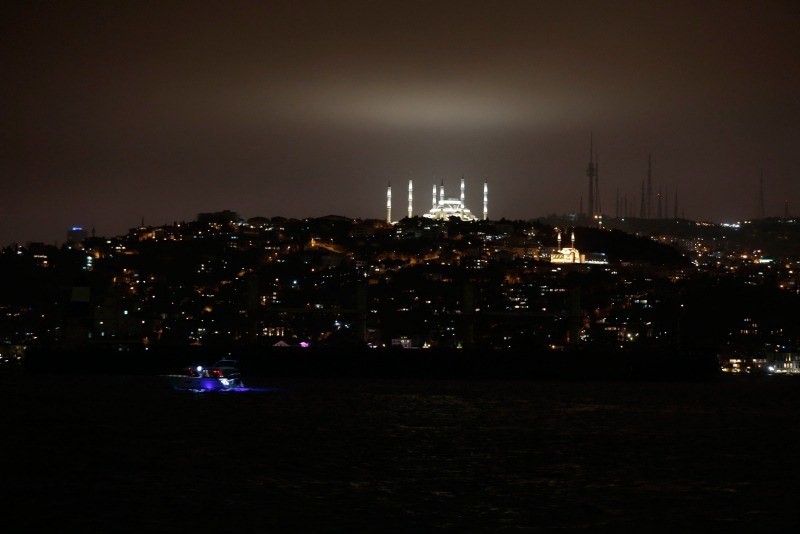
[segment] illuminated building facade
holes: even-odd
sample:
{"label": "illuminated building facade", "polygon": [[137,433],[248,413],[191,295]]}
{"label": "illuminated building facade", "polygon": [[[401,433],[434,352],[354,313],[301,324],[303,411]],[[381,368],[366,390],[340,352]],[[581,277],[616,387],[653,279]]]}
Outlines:
{"label": "illuminated building facade", "polygon": [[559,229],[557,233],[558,247],[550,254],[551,262],[554,263],[565,264],[580,263],[584,263],[585,258],[575,246],[575,237],[574,230],[571,234],[571,243],[569,247],[562,248],[562,241],[561,230]]}
{"label": "illuminated building facade", "polygon": [[[446,198],[444,195],[444,187],[443,182],[439,187],[437,200],[436,185],[433,189],[433,199],[432,206],[428,213],[423,214],[423,217],[440,220],[448,220],[452,217],[456,217],[464,221],[474,221],[478,220],[465,205],[465,183],[463,177],[461,181],[460,198]],[[484,198],[484,209],[486,209],[486,195]]]}

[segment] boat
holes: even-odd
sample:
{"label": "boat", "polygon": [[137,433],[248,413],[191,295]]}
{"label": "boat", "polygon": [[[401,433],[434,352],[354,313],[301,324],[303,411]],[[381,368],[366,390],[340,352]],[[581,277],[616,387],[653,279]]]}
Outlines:
{"label": "boat", "polygon": [[162,375],[168,385],[175,389],[199,391],[226,391],[244,388],[242,377],[236,360],[224,359],[218,361],[208,368],[200,365],[184,368],[179,374]]}

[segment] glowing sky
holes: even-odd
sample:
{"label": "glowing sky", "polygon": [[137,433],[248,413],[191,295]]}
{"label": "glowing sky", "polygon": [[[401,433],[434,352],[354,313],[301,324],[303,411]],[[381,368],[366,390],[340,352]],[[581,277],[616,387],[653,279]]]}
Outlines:
{"label": "glowing sky", "polygon": [[[590,131],[599,155],[602,207],[614,216],[616,188],[637,206],[648,155],[652,153],[654,190],[678,191],[681,208],[690,219],[733,220],[757,215],[758,178],[763,168],[766,215],[782,215],[786,199],[793,214],[800,213],[800,5],[796,2],[430,2],[250,2],[24,2],[4,12],[0,26],[2,67],[0,245],[28,241],[63,242],[71,225],[95,226],[99,235],[118,235],[142,220],[153,225],[193,219],[198,212],[231,209],[244,215],[385,217],[385,184],[390,179],[402,190],[413,177],[419,214],[428,207],[431,184],[442,181],[455,194],[462,172],[467,180],[467,205],[480,212],[482,179],[490,180],[490,217],[525,218],[576,211],[587,188],[586,170]],[[396,219],[406,212],[404,202],[395,201]]]}

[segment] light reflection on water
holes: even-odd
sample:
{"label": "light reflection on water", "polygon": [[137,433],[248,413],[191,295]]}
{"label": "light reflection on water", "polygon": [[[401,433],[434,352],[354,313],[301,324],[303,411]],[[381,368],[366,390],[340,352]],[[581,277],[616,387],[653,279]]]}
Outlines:
{"label": "light reflection on water", "polygon": [[245,391],[260,393],[283,392],[287,391],[286,389],[273,387],[246,387],[241,389]]}
{"label": "light reflection on water", "polygon": [[180,395],[142,378],[37,377],[0,383],[0,405],[19,408],[0,410],[0,428],[8,429],[2,441],[14,453],[0,459],[8,509],[23,509],[25,503],[42,502],[58,513],[29,518],[32,531],[65,531],[65,525],[86,525],[85,503],[92,503],[92,530],[117,531],[122,520],[142,531],[185,531],[208,526],[210,507],[218,530],[315,532],[388,530],[408,532],[446,530],[456,532],[578,530],[716,531],[734,523],[743,530],[782,531],[799,524],[794,502],[800,499],[800,467],[790,454],[800,448],[800,382],[726,381],[711,383],[591,383],[406,380],[317,380],[254,378],[235,391]]}
{"label": "light reflection on water", "polygon": [[173,388],[173,390],[179,392],[202,393],[225,394],[250,393],[275,393],[288,391],[286,389],[273,387],[254,387],[245,386],[241,387],[224,389],[204,389],[182,388]]}

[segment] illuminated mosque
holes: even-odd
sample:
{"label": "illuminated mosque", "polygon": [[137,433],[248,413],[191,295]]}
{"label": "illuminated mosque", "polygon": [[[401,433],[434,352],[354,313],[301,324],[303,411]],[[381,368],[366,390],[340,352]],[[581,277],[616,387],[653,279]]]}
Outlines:
{"label": "illuminated mosque", "polygon": [[562,247],[562,237],[561,230],[557,228],[557,235],[558,245],[550,254],[550,259],[551,263],[564,264],[591,264],[608,265],[608,259],[604,253],[581,253],[575,246],[575,236],[574,229],[571,233],[570,247]]}
{"label": "illuminated mosque", "polygon": [[571,242],[569,247],[562,248],[562,238],[561,231],[559,228],[557,232],[558,247],[550,255],[551,262],[563,264],[570,263],[585,263],[585,256],[581,255],[580,251],[575,248],[575,235],[573,230],[571,234]]}
{"label": "illuminated mosque", "polygon": [[[433,185],[432,196],[432,207],[428,212],[423,214],[423,217],[439,220],[448,220],[452,217],[457,217],[463,221],[477,221],[479,218],[472,214],[465,204],[465,184],[463,176],[461,180],[460,198],[446,198],[444,195],[444,182],[439,186]],[[484,180],[483,195],[483,220],[488,220],[488,183]],[[413,181],[409,179],[408,190],[408,217],[411,218],[413,213]],[[391,183],[389,183],[387,191],[387,212],[386,221],[392,224],[391,213],[391,204],[392,198]]]}

